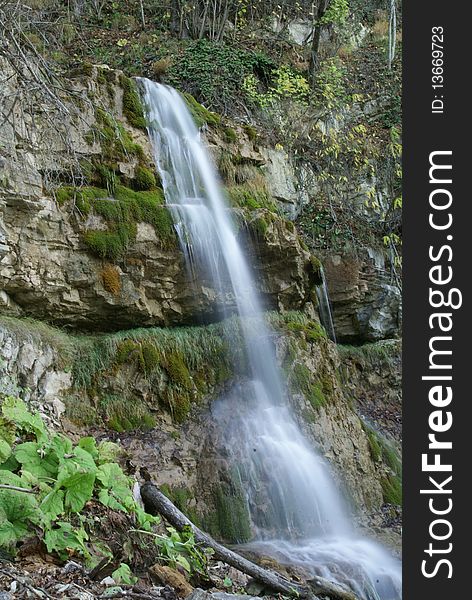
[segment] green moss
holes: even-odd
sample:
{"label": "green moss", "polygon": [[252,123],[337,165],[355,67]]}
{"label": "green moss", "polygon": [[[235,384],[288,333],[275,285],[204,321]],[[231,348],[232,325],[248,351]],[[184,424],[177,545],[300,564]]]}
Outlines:
{"label": "green moss", "polygon": [[145,362],[141,345],[137,342],[130,339],[126,339],[117,346],[115,357],[115,361],[117,365],[129,364],[136,363],[143,372],[145,369]]}
{"label": "green moss", "polygon": [[123,112],[131,126],[146,130],[146,122],[142,105],[135,81],[123,75],[120,78],[120,83],[123,89]]}
{"label": "green moss", "polygon": [[378,436],[374,429],[370,427],[367,423],[362,423],[363,427],[368,439],[370,452],[372,458],[375,462],[379,462],[382,458],[382,447],[379,440]]}
{"label": "green moss", "polygon": [[155,176],[152,170],[148,168],[142,166],[138,166],[135,171],[135,174],[133,182],[137,190],[143,191],[147,190],[151,190],[155,188],[157,184]]}
{"label": "green moss", "polygon": [[221,125],[221,119],[220,115],[210,111],[203,106],[189,93],[184,93],[183,96],[186,103],[191,113],[197,127],[199,128],[206,124],[215,127]]}
{"label": "green moss", "polygon": [[327,336],[326,332],[322,326],[315,321],[311,320],[307,320],[303,322],[297,321],[289,321],[286,326],[289,331],[295,332],[300,334],[304,336],[307,341],[311,343],[316,343],[322,340],[326,340]]}
{"label": "green moss", "polygon": [[278,213],[277,206],[270,196],[264,183],[257,181],[251,181],[241,184],[229,186],[226,189],[230,202],[233,206],[255,210],[264,208],[272,212]]}
{"label": "green moss", "polygon": [[141,400],[134,397],[123,398],[118,396],[106,396],[101,399],[99,407],[109,428],[118,432],[122,432],[137,429],[146,431],[155,427],[156,423],[155,419],[150,413],[146,406]]}
{"label": "green moss", "polygon": [[200,519],[195,509],[191,504],[194,499],[194,495],[188,488],[181,486],[171,486],[167,484],[160,485],[160,491],[180,510],[191,520],[191,522],[198,526],[200,525]]}
{"label": "green moss", "polygon": [[373,460],[378,463],[382,461],[392,473],[382,478],[381,482],[384,498],[384,502],[391,504],[402,505],[402,464],[401,457],[392,443],[383,436],[378,433],[370,424],[363,421],[362,426],[368,439],[370,451]]}
{"label": "green moss", "polygon": [[229,143],[235,143],[238,139],[236,131],[233,128],[229,127],[225,127],[223,131],[224,135],[225,141]]}
{"label": "green moss", "polygon": [[176,236],[171,215],[167,208],[163,206],[164,199],[162,190],[136,192],[121,185],[115,185],[114,197],[110,197],[107,191],[99,188],[87,187],[78,189],[75,193],[81,202],[76,204],[83,214],[88,214],[92,211],[104,218],[108,226],[108,230],[88,230],[83,237],[84,242],[94,254],[112,261],[120,260],[125,256],[130,244],[135,240],[138,222],[146,222],[153,226],[155,230],[162,247],[169,248],[176,245]]}
{"label": "green moss", "polygon": [[130,241],[128,236],[124,235],[124,231],[116,232],[112,231],[90,230],[83,234],[83,240],[91,252],[103,259],[107,259],[113,261],[117,261],[125,255]]}
{"label": "green moss", "polygon": [[251,125],[247,124],[244,125],[244,130],[250,140],[253,141],[257,140],[258,136],[258,133],[256,128]]}
{"label": "green moss", "polygon": [[312,408],[316,410],[327,404],[327,399],[324,392],[324,388],[322,382],[318,381],[314,381],[314,376],[305,364],[299,363],[295,363],[293,370],[293,375],[295,386],[299,392],[303,394],[310,403]]}
{"label": "green moss", "polygon": [[214,493],[215,513],[206,516],[205,525],[212,534],[212,535],[229,543],[244,543],[249,541],[252,537],[250,517],[243,489],[236,477],[233,477],[231,483],[222,483],[215,489]]}
{"label": "green moss", "polygon": [[142,349],[142,353],[144,369],[145,373],[148,374],[152,373],[154,370],[158,368],[161,362],[162,358],[161,354],[153,343],[148,341],[143,341],[141,345]]}
{"label": "green moss", "polygon": [[145,157],[144,149],[138,143],[134,142],[130,134],[123,126],[123,125],[114,119],[113,115],[100,108],[95,112],[96,121],[96,125],[91,131],[87,133],[87,141],[91,140],[100,142],[102,151],[102,159],[106,162],[114,162],[125,159],[128,157],[136,157],[139,161],[143,161]]}
{"label": "green moss", "polygon": [[119,177],[115,174],[114,170],[107,166],[99,163],[96,167],[96,173],[98,181],[100,187],[107,190],[111,194],[115,193],[116,186],[120,183]]}
{"label": "green moss", "polygon": [[172,381],[188,391],[192,391],[194,387],[189,371],[185,363],[183,355],[177,352],[173,352],[165,357],[164,367]]}
{"label": "green moss", "polygon": [[191,401],[188,392],[177,389],[171,388],[165,391],[163,395],[161,396],[165,404],[169,409],[175,422],[177,423],[181,423],[185,421],[191,409]]}
{"label": "green moss", "polygon": [[383,492],[383,498],[385,503],[402,506],[402,484],[401,479],[397,476],[389,476],[382,479],[381,483]]}

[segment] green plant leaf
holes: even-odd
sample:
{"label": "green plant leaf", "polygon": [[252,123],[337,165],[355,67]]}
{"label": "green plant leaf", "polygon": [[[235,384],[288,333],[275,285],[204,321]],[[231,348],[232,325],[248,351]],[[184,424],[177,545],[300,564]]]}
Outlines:
{"label": "green plant leaf", "polygon": [[115,462],[116,460],[122,452],[121,448],[116,443],[108,441],[102,441],[98,446],[98,464],[101,464],[111,462]]}
{"label": "green plant leaf", "polygon": [[192,570],[189,561],[181,554],[179,554],[176,559],[176,563],[183,567],[190,574]]}
{"label": "green plant leaf", "polygon": [[4,440],[0,438],[0,463],[4,463],[10,456],[12,451],[10,444]]}
{"label": "green plant leaf", "polygon": [[2,407],[2,413],[6,418],[16,424],[19,428],[35,435],[38,442],[43,442],[47,441],[48,437],[47,431],[43,421],[39,414],[34,414],[29,411],[25,402],[18,398],[12,397],[7,397],[4,401]]}
{"label": "green plant leaf", "polygon": [[[35,523],[39,522],[39,511],[35,495],[8,489],[0,489],[0,547],[12,548],[16,542],[25,538],[29,532],[29,522]],[[0,484],[20,487],[26,487],[20,477],[8,471],[0,471]]]}
{"label": "green plant leaf", "polygon": [[95,438],[91,437],[84,437],[79,440],[78,446],[89,453],[95,461],[99,457],[99,453],[97,447]]}
{"label": "green plant leaf", "polygon": [[137,577],[133,576],[132,572],[129,566],[125,563],[121,563],[119,568],[112,573],[112,577],[117,584],[134,585],[138,581]]}
{"label": "green plant leaf", "polygon": [[77,472],[66,479],[62,481],[62,485],[65,489],[65,493],[64,504],[67,509],[73,512],[80,512],[88,501],[92,498],[95,479],[95,473],[83,473]]}
{"label": "green plant leaf", "polygon": [[98,468],[97,479],[105,489],[99,491],[99,500],[105,505],[113,509],[127,511],[130,507],[134,505],[134,500],[131,488],[131,483],[130,478],[125,475],[120,466],[116,463],[105,463]]}
{"label": "green plant leaf", "polygon": [[65,522],[57,522],[54,528],[46,530],[44,539],[48,552],[57,552],[61,558],[65,559],[76,553],[80,555],[89,555],[84,542],[89,539],[84,527],[74,528],[71,523]]}
{"label": "green plant leaf", "polygon": [[56,478],[58,471],[59,461],[55,452],[48,450],[41,444],[34,442],[27,442],[16,446],[14,454],[15,458],[21,465],[23,470],[25,470],[40,478]]}
{"label": "green plant leaf", "polygon": [[40,504],[40,508],[43,514],[43,519],[45,523],[50,523],[56,519],[59,515],[63,514],[64,510],[64,491],[60,489],[54,489],[46,495]]}

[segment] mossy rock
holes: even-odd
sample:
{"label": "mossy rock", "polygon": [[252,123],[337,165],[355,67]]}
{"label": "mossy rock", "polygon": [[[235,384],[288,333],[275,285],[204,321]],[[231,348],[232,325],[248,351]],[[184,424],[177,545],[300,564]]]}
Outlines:
{"label": "mossy rock", "polygon": [[401,479],[397,476],[387,476],[381,480],[381,484],[383,493],[383,498],[385,503],[400,506],[402,506],[402,483]]}
{"label": "mossy rock", "polygon": [[108,229],[87,230],[83,235],[83,240],[91,252],[103,259],[107,259],[113,262],[121,260],[126,254],[130,245],[135,241],[138,222],[144,222],[153,226],[161,247],[168,248],[177,247],[177,239],[171,214],[164,205],[164,198],[162,190],[157,188],[146,191],[136,191],[119,184],[115,181],[113,185],[113,191],[102,188],[87,186],[76,188],[65,186],[56,190],[55,194],[63,204],[70,200],[75,200],[75,205],[83,215],[88,215],[92,211],[101,216],[107,223]]}
{"label": "mossy rock", "polygon": [[160,491],[182,512],[197,526],[200,526],[200,518],[195,508],[191,504],[194,499],[194,495],[189,488],[182,486],[171,486],[167,484],[160,485]]}
{"label": "mossy rock", "polygon": [[108,427],[120,433],[125,431],[138,430],[148,431],[154,428],[156,424],[155,418],[151,414],[143,401],[132,396],[126,398],[115,396],[106,396],[100,400],[99,409]]}
{"label": "mossy rock", "polygon": [[233,143],[237,142],[238,138],[236,131],[233,128],[229,127],[225,127],[223,131],[225,141],[229,143]]}
{"label": "mossy rock", "polygon": [[230,483],[223,482],[214,490],[213,495],[215,506],[215,511],[205,517],[204,524],[213,536],[226,542],[235,544],[248,542],[252,537],[251,523],[250,518],[249,511],[242,486],[235,477]]}
{"label": "mossy rock", "polygon": [[134,187],[139,191],[143,191],[152,190],[156,188],[157,184],[156,178],[154,173],[150,168],[139,166],[135,168],[135,173],[133,181]]}
{"label": "mossy rock", "polygon": [[123,75],[120,78],[120,83],[123,89],[123,112],[131,126],[136,128],[146,130],[146,121],[142,104],[138,90],[135,81]]}
{"label": "mossy rock", "polygon": [[310,403],[313,409],[317,410],[327,404],[328,402],[322,382],[316,381],[314,375],[303,363],[296,363],[293,367],[293,378],[296,389],[305,396],[305,397]]}
{"label": "mossy rock", "polygon": [[183,97],[191,113],[197,127],[200,128],[205,124],[211,126],[216,127],[221,124],[221,116],[208,110],[202,105],[189,93],[184,93]]}

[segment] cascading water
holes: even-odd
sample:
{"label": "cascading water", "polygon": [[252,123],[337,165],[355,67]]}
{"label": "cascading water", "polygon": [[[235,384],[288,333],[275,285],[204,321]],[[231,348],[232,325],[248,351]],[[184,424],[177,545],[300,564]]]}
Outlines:
{"label": "cascading water", "polygon": [[326,279],[323,267],[321,265],[320,270],[322,284],[316,287],[316,291],[318,302],[321,322],[332,341],[336,342],[336,338],[333,318],[327,285]]}
{"label": "cascading water", "polygon": [[[227,452],[232,453],[247,495],[247,502],[258,539],[251,546],[286,561],[302,565],[308,570],[349,586],[364,600],[398,600],[401,596],[400,564],[377,544],[356,534],[349,522],[346,509],[330,475],[328,465],[308,444],[290,412],[269,329],[266,324],[251,273],[236,236],[218,178],[185,103],[179,93],[171,88],[142,79],[141,86],[149,124],[148,129],[154,152],[156,164],[161,176],[167,204],[173,214],[176,228],[190,273],[209,278],[221,299],[229,294],[234,298],[241,323],[251,381],[247,386],[233,389],[233,396],[216,405],[215,415],[221,417],[221,427],[226,426]],[[229,410],[232,418],[225,418]]]}

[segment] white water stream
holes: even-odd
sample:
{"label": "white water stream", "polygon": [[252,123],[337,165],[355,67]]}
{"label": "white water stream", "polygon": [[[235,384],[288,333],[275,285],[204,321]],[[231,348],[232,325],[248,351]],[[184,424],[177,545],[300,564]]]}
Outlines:
{"label": "white water stream", "polygon": [[[236,399],[238,406],[226,435],[229,454],[237,446],[238,460],[243,462],[243,477],[248,506],[258,538],[250,546],[282,561],[300,565],[308,570],[349,586],[364,600],[399,600],[401,596],[401,566],[378,544],[359,535],[351,525],[344,502],[333,481],[327,464],[308,443],[291,414],[275,352],[249,266],[238,242],[218,177],[186,105],[179,92],[143,78],[140,82],[148,120],[148,128],[156,164],[162,179],[166,201],[173,214],[175,225],[190,273],[208,277],[219,296],[234,296],[238,313],[242,318],[243,333],[252,381]],[[267,499],[265,510],[258,509],[261,494]]]}

